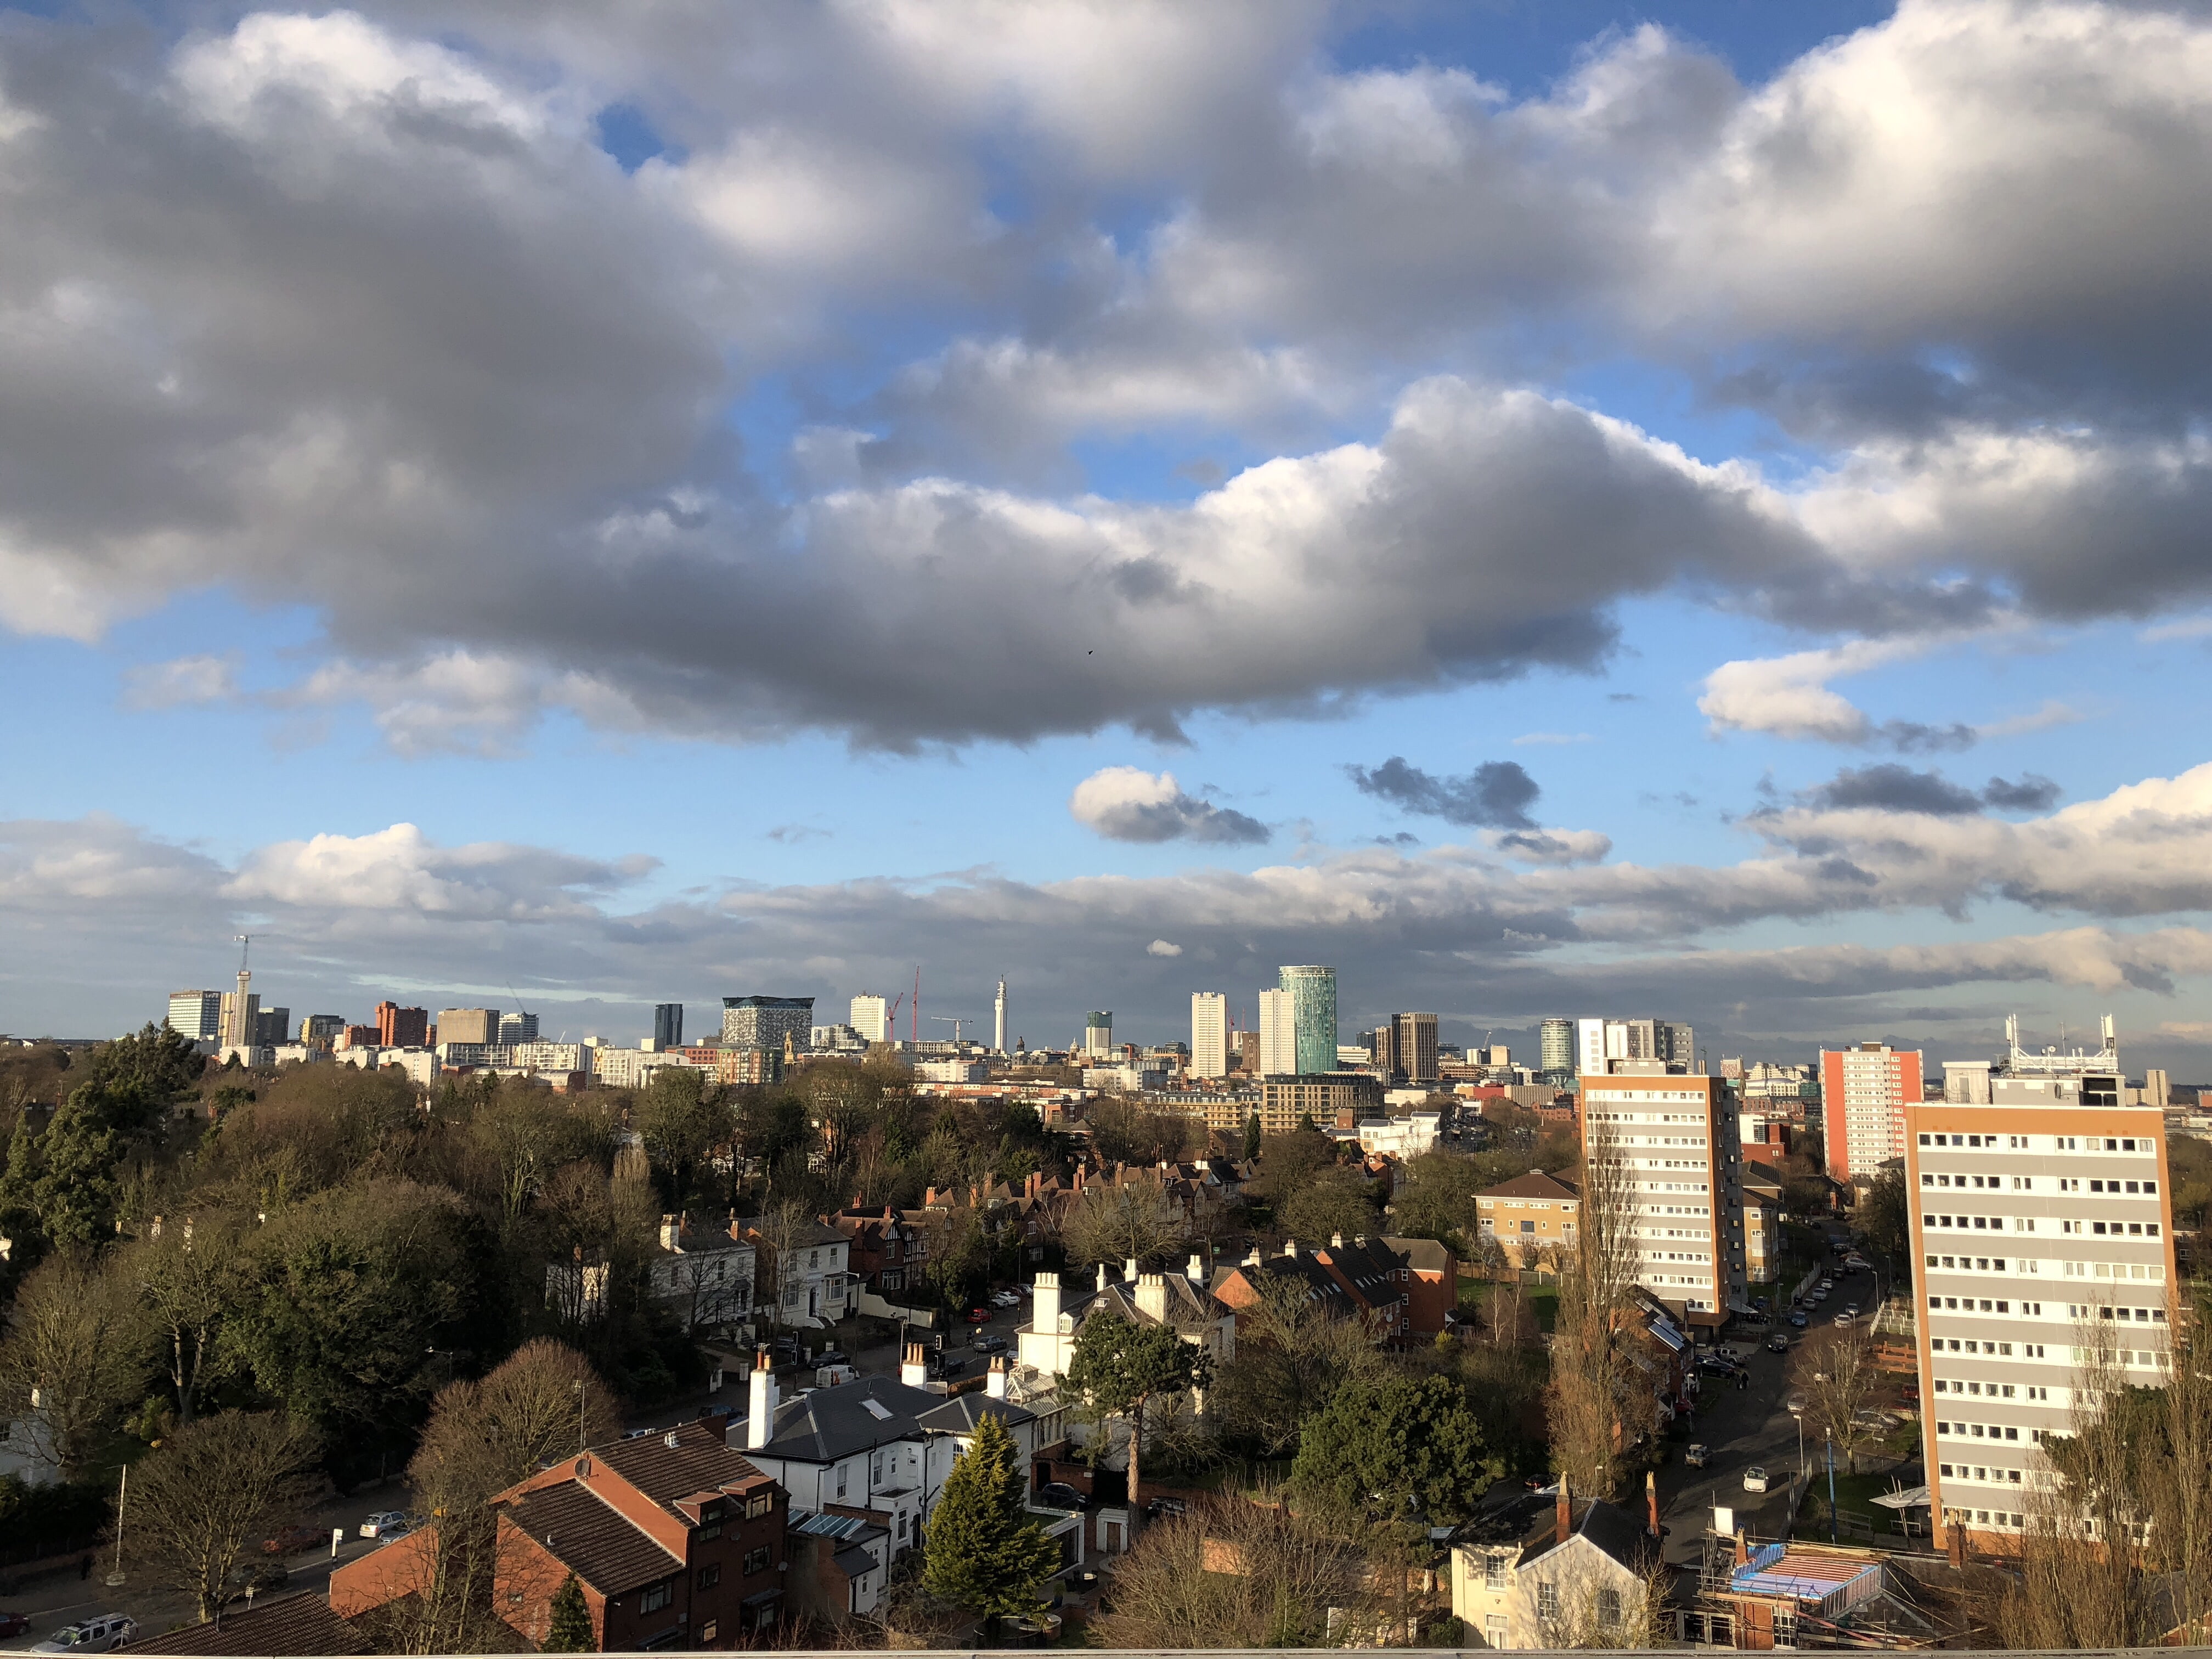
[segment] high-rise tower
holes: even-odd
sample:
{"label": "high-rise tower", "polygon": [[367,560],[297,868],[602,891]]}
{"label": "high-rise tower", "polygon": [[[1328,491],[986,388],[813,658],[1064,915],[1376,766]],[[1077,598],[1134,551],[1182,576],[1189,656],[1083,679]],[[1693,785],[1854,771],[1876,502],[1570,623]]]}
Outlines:
{"label": "high-rise tower", "polygon": [[1292,998],[1292,1021],[1295,1032],[1295,1071],[1300,1074],[1316,1074],[1336,1070],[1338,1048],[1336,978],[1334,968],[1317,965],[1283,966],[1279,970],[1280,988]]}
{"label": "high-rise tower", "polygon": [[1008,1006],[1006,981],[1002,978],[999,981],[994,1006],[994,1032],[993,1047],[995,1052],[1002,1054],[1007,1052]]}
{"label": "high-rise tower", "polygon": [[1224,994],[1218,992],[1198,992],[1192,995],[1192,1029],[1190,1072],[1194,1077],[1216,1079],[1226,1075],[1228,1054],[1227,1000]]}

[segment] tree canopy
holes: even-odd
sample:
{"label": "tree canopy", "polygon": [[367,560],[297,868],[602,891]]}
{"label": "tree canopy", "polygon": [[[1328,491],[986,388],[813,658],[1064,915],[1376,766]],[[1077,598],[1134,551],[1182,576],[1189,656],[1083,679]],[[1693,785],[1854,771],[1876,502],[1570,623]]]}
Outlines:
{"label": "tree canopy", "polygon": [[1483,1428],[1457,1382],[1444,1376],[1415,1377],[1401,1375],[1347,1385],[1307,1425],[1293,1468],[1292,1486],[1319,1510],[1345,1522],[1446,1524],[1466,1519],[1487,1486],[1504,1473],[1507,1461],[1486,1440]]}
{"label": "tree canopy", "polygon": [[1036,1606],[1036,1588],[1061,1565],[1060,1548],[1024,1511],[1022,1480],[1011,1437],[999,1416],[985,1415],[969,1443],[955,1461],[925,1534],[924,1583],[932,1594],[988,1617],[1019,1613]]}

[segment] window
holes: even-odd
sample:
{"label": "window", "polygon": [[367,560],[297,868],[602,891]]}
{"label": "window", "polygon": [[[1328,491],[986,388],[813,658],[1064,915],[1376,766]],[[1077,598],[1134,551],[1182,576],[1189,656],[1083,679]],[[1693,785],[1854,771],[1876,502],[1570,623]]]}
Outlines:
{"label": "window", "polygon": [[1603,1588],[1598,1591],[1596,1599],[1597,1616],[1601,1626],[1609,1628],[1619,1624],[1621,1615],[1621,1601],[1620,1590],[1613,1588]]}
{"label": "window", "polygon": [[1504,1648],[1510,1637],[1509,1620],[1504,1615],[1492,1613],[1485,1616],[1485,1635],[1489,1645],[1493,1648]]}
{"label": "window", "polygon": [[702,1590],[712,1589],[719,1583],[720,1569],[719,1564],[712,1564],[699,1569],[696,1579],[697,1588]]}
{"label": "window", "polygon": [[1494,1552],[1487,1554],[1485,1559],[1485,1589],[1492,1591],[1504,1590],[1508,1584],[1508,1558],[1504,1553]]}
{"label": "window", "polygon": [[653,1613],[672,1604],[673,1598],[673,1580],[665,1580],[647,1588],[640,1594],[639,1610],[641,1614]]}
{"label": "window", "polygon": [[763,1546],[748,1552],[743,1559],[741,1571],[744,1576],[750,1576],[768,1569],[771,1563],[772,1551],[769,1547]]}
{"label": "window", "polygon": [[744,1513],[747,1518],[757,1518],[770,1514],[775,1504],[773,1487],[762,1489],[746,1498]]}
{"label": "window", "polygon": [[702,1645],[712,1644],[717,1638],[717,1620],[708,1620],[704,1623],[700,1631],[700,1639]]}
{"label": "window", "polygon": [[1548,1620],[1558,1619],[1559,1612],[1559,1601],[1557,1585],[1551,1580],[1540,1581],[1537,1589],[1537,1610],[1540,1618]]}

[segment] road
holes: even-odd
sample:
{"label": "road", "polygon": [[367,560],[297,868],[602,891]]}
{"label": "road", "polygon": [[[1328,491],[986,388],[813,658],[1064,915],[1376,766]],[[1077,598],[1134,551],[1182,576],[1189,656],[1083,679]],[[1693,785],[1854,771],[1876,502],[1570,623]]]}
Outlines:
{"label": "road", "polygon": [[[1775,1326],[1792,1337],[1793,1347],[1787,1355],[1765,1350],[1765,1332],[1724,1344],[1740,1349],[1756,1340],[1760,1346],[1747,1357],[1752,1378],[1748,1390],[1714,1376],[1703,1379],[1705,1407],[1692,1437],[1710,1449],[1708,1467],[1696,1470],[1678,1459],[1659,1473],[1657,1483],[1670,1563],[1697,1562],[1717,1504],[1733,1508],[1738,1525],[1765,1539],[1784,1536],[1795,1507],[1788,1478],[1800,1468],[1800,1430],[1784,1404],[1790,1392],[1786,1376],[1802,1352],[1832,1344],[1840,1335],[1832,1319],[1849,1302],[1871,1309],[1874,1279],[1864,1273],[1837,1278],[1836,1289],[1804,1331]],[[1743,1473],[1755,1465],[1769,1472],[1771,1491],[1763,1497],[1743,1489]],[[1819,1461],[1818,1443],[1807,1443],[1802,1453],[1808,1466]]]}

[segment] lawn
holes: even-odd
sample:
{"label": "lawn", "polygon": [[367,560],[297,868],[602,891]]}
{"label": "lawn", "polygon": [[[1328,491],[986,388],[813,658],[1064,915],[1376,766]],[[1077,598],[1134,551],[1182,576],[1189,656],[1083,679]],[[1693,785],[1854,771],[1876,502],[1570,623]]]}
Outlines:
{"label": "lawn", "polygon": [[[1903,1537],[1893,1530],[1898,1512],[1876,1505],[1870,1500],[1890,1491],[1897,1477],[1889,1473],[1846,1474],[1839,1466],[1833,1479],[1837,1509],[1843,1524],[1839,1533],[1840,1541],[1861,1541],[1901,1542]],[[1827,1513],[1828,1478],[1825,1467],[1815,1456],[1808,1492],[1794,1528],[1794,1536],[1810,1540],[1827,1540],[1830,1531]]]}
{"label": "lawn", "polygon": [[[1540,1332],[1551,1333],[1555,1328],[1559,1292],[1556,1285],[1523,1285],[1520,1291]],[[1463,1278],[1459,1281],[1458,1306],[1464,1311],[1483,1313],[1491,1297],[1504,1288],[1496,1282],[1485,1279]]]}

